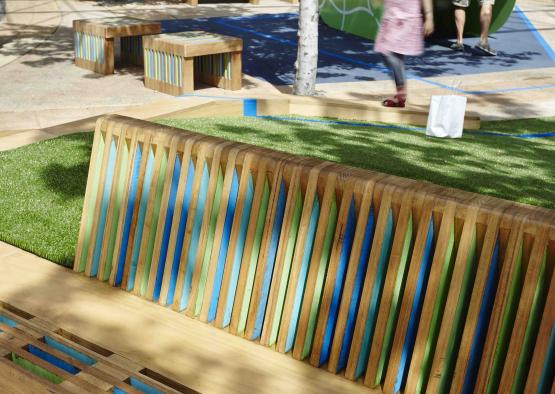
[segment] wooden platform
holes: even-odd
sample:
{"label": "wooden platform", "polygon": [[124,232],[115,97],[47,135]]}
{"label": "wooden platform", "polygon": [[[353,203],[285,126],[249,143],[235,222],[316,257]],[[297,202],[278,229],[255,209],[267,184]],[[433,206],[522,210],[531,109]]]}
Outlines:
{"label": "wooden platform", "polygon": [[348,381],[254,344],[119,290],[107,286],[4,243],[0,242],[0,299],[81,337],[185,385],[201,393],[222,393],[241,394],[245,392],[271,394],[281,391],[293,393],[369,394],[368,389]]}
{"label": "wooden platform", "polygon": [[37,317],[10,304],[0,301],[0,389],[4,392],[21,392],[29,390],[35,393],[44,392],[71,393],[81,392],[98,393],[109,391],[117,393],[132,393],[137,394],[148,390],[167,393],[197,393],[183,385],[99,345],[86,340],[70,332],[58,327],[52,322]]}

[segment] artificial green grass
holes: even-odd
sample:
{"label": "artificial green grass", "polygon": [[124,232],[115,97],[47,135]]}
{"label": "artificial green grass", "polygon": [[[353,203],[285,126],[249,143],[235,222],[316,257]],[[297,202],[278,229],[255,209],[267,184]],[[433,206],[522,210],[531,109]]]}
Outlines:
{"label": "artificial green grass", "polygon": [[[422,132],[371,127],[361,127],[338,124],[327,124],[245,118],[221,118],[215,119],[160,120],[160,123],[238,141],[249,143],[296,154],[305,155],[349,165],[465,190],[544,207],[555,209],[555,138],[526,139],[466,133],[462,139],[440,139],[426,137]],[[517,133],[529,133],[555,131],[555,117],[550,118],[508,121],[483,122],[482,130]]]}
{"label": "artificial green grass", "polygon": [[72,266],[77,241],[92,142],[92,132],[66,136],[29,145],[15,150],[0,152],[0,240],[32,252],[47,259],[66,266]]}
{"label": "artificial green grass", "polygon": [[[182,120],[162,120],[161,123],[234,140],[297,154],[306,155],[395,175],[407,177],[549,208],[555,208],[555,138],[527,139],[475,135],[467,132],[461,140],[434,139],[425,137],[422,133],[383,128],[270,120],[238,117]],[[0,240],[15,245],[60,264],[72,266],[78,234],[92,141],[92,133],[81,133],[41,142],[10,151],[0,153]],[[492,122],[483,122],[483,129],[510,133],[555,131],[555,118]]]}

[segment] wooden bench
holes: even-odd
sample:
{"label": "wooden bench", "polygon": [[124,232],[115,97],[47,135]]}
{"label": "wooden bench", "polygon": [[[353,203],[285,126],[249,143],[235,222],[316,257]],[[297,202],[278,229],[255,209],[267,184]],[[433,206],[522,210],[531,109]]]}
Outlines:
{"label": "wooden bench", "polygon": [[145,86],[155,90],[174,95],[180,95],[184,93],[193,91],[195,80],[211,85],[232,90],[237,90],[241,88],[242,68],[242,53],[243,41],[239,38],[198,31],[154,35],[143,37]]}
{"label": "wooden bench", "polygon": [[99,118],[95,134],[74,270],[96,278],[247,339],[371,387],[380,387],[384,393],[445,392],[549,392],[553,379],[555,349],[555,211],[257,147],[120,116]]}
{"label": "wooden bench", "polygon": [[142,47],[142,36],[161,33],[161,23],[126,17],[113,17],[111,18],[73,20],[75,59],[75,64],[80,67],[103,74],[112,74],[114,70],[114,38],[119,37],[121,41],[121,62],[139,65],[143,64]]}

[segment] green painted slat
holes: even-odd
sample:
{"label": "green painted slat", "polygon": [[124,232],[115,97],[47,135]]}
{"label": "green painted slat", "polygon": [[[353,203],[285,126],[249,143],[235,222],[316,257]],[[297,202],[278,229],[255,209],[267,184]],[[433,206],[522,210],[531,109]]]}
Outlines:
{"label": "green painted slat", "polygon": [[95,214],[95,203],[98,195],[100,175],[104,152],[105,140],[105,136],[100,132],[96,162],[94,165],[94,170],[93,179],[91,187],[91,193],[89,201],[88,212],[84,213],[87,223],[84,236],[83,237],[83,244],[79,268],[81,272],[85,270],[87,257],[91,238],[92,226]]}
{"label": "green painted slat", "polygon": [[519,359],[515,377],[511,391],[512,394],[524,393],[526,381],[541,321],[548,290],[549,278],[546,273],[547,269],[547,251],[545,251],[543,260],[535,291],[532,305],[526,329],[522,348]]}
{"label": "green painted slat", "polygon": [[305,341],[302,355],[302,359],[307,358],[311,351],[318,314],[323,288],[324,280],[326,275],[336,226],[338,213],[337,205],[335,195],[332,200],[326,232],[324,240],[322,255],[320,261],[319,268],[314,291]]}
{"label": "green painted slat", "polygon": [[511,282],[507,303],[503,312],[501,328],[497,340],[492,368],[490,372],[490,378],[486,389],[486,393],[491,394],[497,393],[502,371],[510,340],[522,289],[524,274],[522,262],[523,252],[522,243],[519,248],[519,252],[515,263],[516,267]]}
{"label": "green painted slat", "polygon": [[446,361],[440,384],[440,392],[448,392],[450,387],[458,354],[459,347],[466,321],[466,313],[470,300],[474,284],[474,279],[476,272],[478,261],[478,257],[476,252],[477,242],[476,228],[474,226],[471,243],[467,258],[465,270],[461,287],[461,291],[458,304],[455,312],[451,335],[450,335],[444,356]]}
{"label": "green painted slat", "polygon": [[268,180],[266,178],[264,185],[262,200],[257,223],[253,248],[251,255],[245,290],[238,327],[238,333],[243,333],[245,330],[253,287],[257,264],[260,250],[267,211],[269,203],[270,189]]}
{"label": "green painted slat", "polygon": [[223,186],[223,172],[219,167],[216,189],[210,219],[210,224],[203,261],[196,302],[195,303],[195,316],[199,315],[201,311],[203,299],[207,278],[208,270],[212,252],[218,215],[220,208]]}
{"label": "green painted slat", "polygon": [[115,243],[117,238],[118,222],[121,210],[122,202],[129,164],[129,148],[126,142],[124,144],[120,172],[120,176],[118,180],[115,202],[112,221],[112,226],[109,237],[108,244],[108,248],[106,258],[107,258],[104,272],[102,275],[102,280],[108,280],[112,268]]}
{"label": "green painted slat", "polygon": [[397,320],[401,305],[400,300],[405,284],[407,272],[407,261],[411,251],[413,236],[413,218],[410,214],[405,235],[404,242],[397,275],[394,286],[394,288],[384,339],[382,350],[379,361],[374,384],[379,385],[385,377],[386,369],[394,337]]}
{"label": "green painted slat", "polygon": [[61,384],[64,380],[63,378],[49,371],[44,368],[33,363],[19,356],[14,353],[11,353],[11,358],[14,363],[18,365],[37,376],[41,378],[45,379],[54,384]]}
{"label": "green painted slat", "polygon": [[435,301],[430,328],[422,361],[422,366],[421,371],[415,392],[420,393],[425,391],[429,375],[431,369],[437,341],[445,304],[449,288],[452,273],[454,265],[454,257],[455,233],[454,224],[452,224],[448,244],[446,251],[441,273],[438,292]]}
{"label": "green painted slat", "polygon": [[158,222],[160,214],[160,210],[165,182],[166,182],[166,173],[168,161],[168,152],[164,150],[161,162],[153,210],[152,215],[150,232],[148,240],[146,258],[142,281],[141,283],[140,294],[145,297],[147,291],[154,248],[155,241],[158,230]]}
{"label": "green painted slat", "polygon": [[295,209],[291,227],[283,266],[282,275],[280,281],[279,289],[277,297],[275,313],[269,341],[269,345],[273,345],[277,341],[277,337],[279,332],[279,328],[281,321],[281,315],[283,310],[292,261],[294,251],[301,217],[303,202],[303,197],[301,191],[298,190],[295,202]]}

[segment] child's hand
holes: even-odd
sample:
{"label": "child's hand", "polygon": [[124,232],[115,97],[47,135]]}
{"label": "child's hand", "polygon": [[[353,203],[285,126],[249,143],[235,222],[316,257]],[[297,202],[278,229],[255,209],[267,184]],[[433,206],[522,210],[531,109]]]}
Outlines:
{"label": "child's hand", "polygon": [[434,22],[433,17],[431,14],[427,14],[425,18],[424,25],[424,36],[426,36],[426,37],[432,34],[434,30]]}

